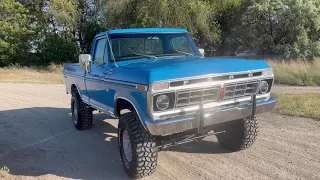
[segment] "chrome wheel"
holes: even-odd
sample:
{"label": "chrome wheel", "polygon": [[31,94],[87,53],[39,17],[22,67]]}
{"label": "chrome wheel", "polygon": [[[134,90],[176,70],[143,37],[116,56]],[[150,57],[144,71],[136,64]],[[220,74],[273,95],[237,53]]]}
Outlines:
{"label": "chrome wheel", "polygon": [[123,151],[125,155],[127,161],[130,162],[132,161],[132,151],[130,139],[129,135],[127,130],[124,130],[122,140],[122,145]]}
{"label": "chrome wheel", "polygon": [[78,110],[76,106],[74,105],[77,103],[74,103],[73,107],[72,111],[73,109],[73,114],[72,112],[73,117],[73,121],[75,125],[78,123]]}

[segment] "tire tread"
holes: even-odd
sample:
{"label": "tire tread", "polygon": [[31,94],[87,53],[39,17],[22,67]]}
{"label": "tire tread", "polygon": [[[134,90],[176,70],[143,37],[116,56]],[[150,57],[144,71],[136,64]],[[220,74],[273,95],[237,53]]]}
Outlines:
{"label": "tire tread", "polygon": [[237,120],[222,124],[219,128],[219,131],[224,130],[227,132],[221,134],[217,134],[218,141],[219,141],[222,146],[231,151],[238,151],[246,149],[252,146],[254,143],[258,134],[258,123],[257,118],[252,119],[250,118],[242,118],[244,119]]}
{"label": "tire tread", "polygon": [[[130,169],[125,168],[125,169],[129,176],[135,179],[138,179],[143,177],[148,176],[155,172],[157,164],[157,152],[155,138],[149,133],[145,130],[139,119],[139,118],[135,112],[127,112],[129,113],[122,114],[120,118],[120,127],[123,122],[129,133],[133,138],[134,144],[131,146],[135,146],[132,149],[136,155],[136,158],[132,162]],[[125,158],[124,156],[120,158]],[[119,146],[121,149],[120,145]]]}
{"label": "tire tread", "polygon": [[78,123],[74,126],[79,130],[83,130],[90,129],[92,125],[93,117],[93,110],[90,106],[83,102],[77,90],[73,90],[72,93],[72,98],[78,106]]}

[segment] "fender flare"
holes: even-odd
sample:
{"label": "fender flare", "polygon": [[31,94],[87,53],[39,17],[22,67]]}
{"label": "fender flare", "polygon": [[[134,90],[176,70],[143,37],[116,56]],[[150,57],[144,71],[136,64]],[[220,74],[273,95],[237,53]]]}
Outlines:
{"label": "fender flare", "polygon": [[116,102],[120,99],[124,100],[131,104],[138,116],[141,123],[145,129],[146,130],[149,132],[144,123],[136,107],[132,101],[128,99],[121,96],[119,96],[115,98],[115,100],[114,107],[115,105],[114,111],[115,117],[119,118],[119,116],[117,114],[117,103],[119,102]]}
{"label": "fender flare", "polygon": [[70,88],[70,92],[69,92],[71,95],[72,91],[72,87],[75,86],[80,96],[81,97],[82,97],[81,92],[79,89],[78,85],[73,83],[74,84],[71,84]]}

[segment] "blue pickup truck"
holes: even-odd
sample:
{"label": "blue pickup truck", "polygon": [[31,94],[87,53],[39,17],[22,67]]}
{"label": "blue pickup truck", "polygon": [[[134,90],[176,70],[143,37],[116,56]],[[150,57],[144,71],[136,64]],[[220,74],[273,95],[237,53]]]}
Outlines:
{"label": "blue pickup truck", "polygon": [[129,29],[113,30],[95,35],[90,54],[80,54],[78,64],[69,64],[64,67],[64,77],[67,93],[72,95],[71,102],[72,119],[76,129],[81,130],[89,129],[93,122],[93,111],[97,110],[105,113],[119,120],[118,127],[118,145],[123,166],[127,174],[133,178],[139,178],[149,175],[155,171],[157,164],[157,152],[165,148],[197,140],[210,135],[215,135],[221,145],[231,151],[237,151],[245,149],[251,146],[255,140],[258,132],[256,115],[272,110],[277,100],[269,96],[274,80],[273,72],[269,65],[263,61],[223,58],[204,58],[204,49],[198,49],[188,32],[184,29],[164,28],[144,28],[142,29]]}

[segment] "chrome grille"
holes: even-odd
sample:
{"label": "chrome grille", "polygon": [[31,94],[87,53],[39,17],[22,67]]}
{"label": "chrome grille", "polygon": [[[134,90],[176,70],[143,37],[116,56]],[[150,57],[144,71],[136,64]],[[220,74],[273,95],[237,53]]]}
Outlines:
{"label": "chrome grille", "polygon": [[217,101],[219,97],[220,92],[220,88],[218,87],[211,87],[209,88],[205,88],[188,90],[178,91],[177,94],[177,98],[176,107],[188,106],[189,105],[199,104],[203,102],[210,102]]}
{"label": "chrome grille", "polygon": [[234,99],[237,98],[241,97],[250,96],[254,93],[256,93],[258,88],[259,82],[260,81],[247,81],[245,82],[241,82],[226,84],[225,87],[225,93],[224,100]]}

